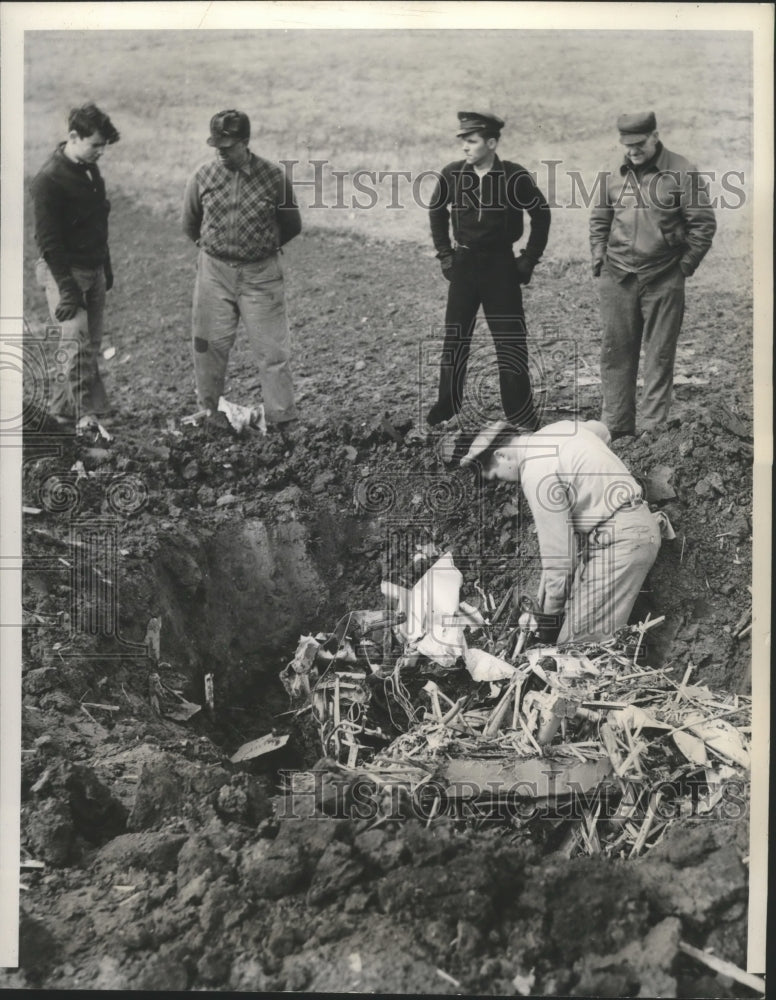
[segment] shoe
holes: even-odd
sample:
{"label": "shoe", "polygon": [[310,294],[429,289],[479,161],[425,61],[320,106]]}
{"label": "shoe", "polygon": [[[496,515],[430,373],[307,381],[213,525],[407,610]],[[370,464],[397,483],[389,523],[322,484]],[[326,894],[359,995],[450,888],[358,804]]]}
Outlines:
{"label": "shoe", "polygon": [[437,401],[430,409],[426,417],[426,423],[432,427],[451,419],[456,414],[450,408]]}
{"label": "shoe", "polygon": [[301,438],[302,430],[300,422],[296,417],[292,419],[281,423],[277,425],[283,444],[292,451]]}
{"label": "shoe", "polygon": [[99,430],[99,422],[97,416],[94,414],[84,414],[78,421],[76,425],[76,433],[79,435],[89,432]]}
{"label": "shoe", "polygon": [[635,431],[611,431],[611,441],[613,442],[619,439],[626,437],[635,437]]}

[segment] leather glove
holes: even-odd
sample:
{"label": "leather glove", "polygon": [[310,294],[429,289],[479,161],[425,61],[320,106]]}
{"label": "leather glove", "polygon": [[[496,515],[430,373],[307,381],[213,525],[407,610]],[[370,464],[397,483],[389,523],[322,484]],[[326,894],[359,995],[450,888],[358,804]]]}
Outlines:
{"label": "leather glove", "polygon": [[114,277],[110,258],[109,255],[106,259],[104,266],[106,292],[112,289],[114,282]]}
{"label": "leather glove", "polygon": [[58,321],[63,322],[73,319],[76,315],[79,309],[84,306],[81,290],[74,278],[65,278],[59,286],[60,299],[55,311],[55,317]]}
{"label": "leather glove", "polygon": [[440,259],[440,263],[443,275],[448,282],[451,281],[454,261],[454,253]]}
{"label": "leather glove", "polygon": [[529,285],[533,271],[535,265],[533,261],[522,252],[516,263],[516,267],[519,283],[523,285]]}
{"label": "leather glove", "polygon": [[592,273],[594,278],[598,278],[601,273],[603,265],[603,260],[601,257],[600,259],[594,260],[592,264]]}

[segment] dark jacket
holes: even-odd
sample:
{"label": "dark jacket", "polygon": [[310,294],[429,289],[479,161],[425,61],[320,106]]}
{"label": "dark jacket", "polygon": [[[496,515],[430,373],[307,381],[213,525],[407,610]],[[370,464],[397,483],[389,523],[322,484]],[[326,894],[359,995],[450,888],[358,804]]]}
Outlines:
{"label": "dark jacket", "polygon": [[32,182],[35,220],[35,238],[41,254],[58,284],[72,276],[71,267],[90,268],[109,265],[108,240],[108,218],[111,203],[106,199],[104,182],[96,164],[89,164],[93,179],[89,178],[84,166],[70,160],[63,153],[64,143],[60,143]]}
{"label": "dark jacket", "polygon": [[628,271],[647,272],[661,270],[679,261],[685,274],[692,274],[710,248],[716,228],[715,214],[710,202],[707,182],[687,159],[666,149],[661,145],[653,161],[638,172],[626,161],[612,171],[603,173],[604,181],[601,194],[590,216],[590,243],[593,262],[606,257],[616,266]]}
{"label": "dark jacket", "polygon": [[[496,157],[491,172],[496,175],[498,188],[498,205],[503,206],[503,249],[511,249],[512,245],[522,237],[524,230],[524,211],[528,212],[531,221],[530,234],[524,253],[535,263],[539,260],[546,246],[550,225],[550,209],[543,195],[526,169],[518,164]],[[453,252],[450,235],[450,222],[452,218],[452,237],[460,243],[460,214],[465,209],[467,192],[471,191],[476,175],[472,167],[467,165],[465,159],[445,165],[439,176],[429,211],[432,239],[439,258],[444,258]]]}

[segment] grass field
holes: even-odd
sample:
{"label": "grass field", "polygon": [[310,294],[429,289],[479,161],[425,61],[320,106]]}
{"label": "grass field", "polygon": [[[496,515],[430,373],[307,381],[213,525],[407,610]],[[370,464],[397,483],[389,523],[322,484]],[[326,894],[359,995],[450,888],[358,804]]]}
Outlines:
{"label": "grass field", "polygon": [[[25,172],[31,176],[63,133],[68,107],[92,98],[109,112],[122,133],[121,143],[107,153],[102,164],[110,191],[118,189],[158,212],[176,214],[186,178],[195,164],[210,154],[205,142],[211,113],[231,105],[247,110],[253,122],[253,149],[271,159],[297,159],[296,180],[313,180],[312,159],[326,159],[324,208],[314,208],[311,187],[297,189],[307,223],[355,230],[367,236],[429,243],[426,211],[412,200],[408,182],[396,181],[404,209],[391,208],[391,179],[375,183],[379,201],[369,212],[350,207],[350,176],[344,180],[345,207],[338,207],[332,170],[419,171],[437,169],[460,154],[454,136],[457,108],[490,105],[508,120],[499,153],[536,171],[540,186],[548,186],[547,160],[559,160],[556,200],[563,206],[571,199],[566,171],[580,171],[589,187],[597,170],[614,165],[620,155],[613,121],[622,110],[654,107],[665,144],[695,160],[703,170],[743,172],[748,185],[751,175],[752,107],[751,35],[745,32],[523,31],[171,31],[29,32],[25,44]],[[716,283],[723,274],[743,281],[750,263],[751,200],[739,211],[722,211],[717,241],[697,281]],[[587,211],[572,208],[555,211],[547,259],[578,260],[587,257]]]}

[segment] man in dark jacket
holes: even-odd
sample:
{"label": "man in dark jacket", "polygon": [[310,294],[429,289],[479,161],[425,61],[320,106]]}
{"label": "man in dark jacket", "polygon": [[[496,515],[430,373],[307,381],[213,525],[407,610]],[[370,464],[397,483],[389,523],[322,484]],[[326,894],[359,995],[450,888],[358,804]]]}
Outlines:
{"label": "man in dark jacket", "polygon": [[[444,276],[449,282],[438,398],[426,417],[431,426],[449,419],[461,410],[472,336],[478,309],[482,306],[494,341],[498,364],[501,399],[507,419],[531,430],[538,425],[528,370],[527,339],[520,285],[528,284],[547,243],[550,221],[550,207],[526,169],[516,163],[500,160],[496,152],[504,121],[495,115],[472,112],[458,112],[459,132],[465,159],[448,164],[441,171],[431,203],[430,214],[431,233]],[[531,219],[530,237],[516,260],[512,246],[523,236],[523,211],[527,211]]]}
{"label": "man in dark jacket", "polygon": [[182,222],[184,231],[199,248],[193,306],[193,337],[194,363],[199,406],[210,411],[210,420],[217,426],[226,427],[226,416],[218,410],[219,399],[223,393],[229,354],[236,337],[238,319],[242,317],[257,360],[267,421],[280,427],[284,437],[293,437],[297,416],[290,359],[291,351],[286,311],[283,274],[279,258],[279,249],[301,231],[301,220],[290,182],[279,166],[257,156],[249,150],[250,124],[247,114],[236,110],[227,110],[212,116],[208,141],[218,154],[193,173],[185,189]]}
{"label": "man in dark jacket", "polygon": [[48,413],[56,423],[65,426],[75,423],[80,431],[96,424],[96,416],[108,410],[108,402],[98,365],[98,357],[102,340],[105,293],[114,285],[108,243],[108,219],[110,204],[106,197],[104,183],[97,164],[106,146],[119,140],[119,134],[107,116],[92,103],[71,110],[68,123],[68,139],[57,146],[32,183],[35,217],[35,237],[41,255],[36,268],[37,281],[45,289],[52,319],[61,325],[60,355],[65,377],[53,383]]}
{"label": "man in dark jacket", "polygon": [[601,372],[603,400],[602,421],[609,427],[613,439],[636,434],[636,385],[640,351],[643,341],[645,360],[641,413],[644,430],[657,430],[667,419],[671,402],[675,353],[683,319],[685,279],[692,275],[711,246],[717,224],[704,177],[687,159],[666,149],[659,140],[654,111],[620,115],[617,123],[626,158],[612,172],[604,172],[600,198],[589,217],[593,275],[600,280],[600,302],[603,325]]}

